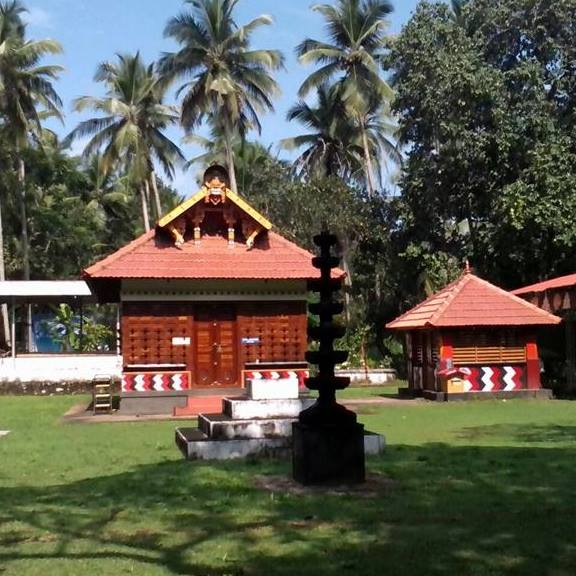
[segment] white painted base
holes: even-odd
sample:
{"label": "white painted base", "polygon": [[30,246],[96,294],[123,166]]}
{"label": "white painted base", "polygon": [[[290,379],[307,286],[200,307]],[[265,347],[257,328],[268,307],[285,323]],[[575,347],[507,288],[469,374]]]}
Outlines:
{"label": "white painted base", "polygon": [[275,379],[258,379],[255,378],[247,380],[247,389],[248,397],[254,400],[298,399],[299,394],[299,383],[297,378]]}
{"label": "white painted base", "polygon": [[[292,442],[291,437],[278,438],[238,439],[227,440],[223,439],[210,439],[195,429],[191,435],[189,429],[176,429],[176,443],[186,458],[190,460],[224,460],[250,457],[267,457],[290,458],[292,450]],[[384,437],[367,431],[364,437],[365,455],[378,455],[383,451],[385,444]]]}
{"label": "white painted base", "polygon": [[45,355],[27,355],[23,356],[0,358],[0,382],[30,382],[43,381],[47,382],[90,381],[97,375],[105,375],[120,378],[122,371],[122,357],[114,354],[47,354]]}
{"label": "white painted base", "polygon": [[238,400],[228,398],[224,400],[224,412],[233,419],[274,418],[296,418],[302,410],[307,408],[314,403],[315,399],[286,399],[264,400]]}

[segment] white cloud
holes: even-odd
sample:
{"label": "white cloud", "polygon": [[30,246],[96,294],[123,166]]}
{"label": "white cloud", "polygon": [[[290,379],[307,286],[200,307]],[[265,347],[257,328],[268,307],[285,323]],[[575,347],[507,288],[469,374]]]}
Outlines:
{"label": "white cloud", "polygon": [[36,7],[29,7],[28,12],[23,15],[23,18],[27,24],[35,27],[47,29],[52,29],[54,26],[52,14],[48,12],[42,8]]}

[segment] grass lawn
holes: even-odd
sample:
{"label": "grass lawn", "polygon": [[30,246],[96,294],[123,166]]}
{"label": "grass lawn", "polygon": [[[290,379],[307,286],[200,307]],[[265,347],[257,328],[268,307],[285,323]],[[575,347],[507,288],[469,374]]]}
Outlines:
{"label": "grass lawn", "polygon": [[384,455],[368,460],[369,473],[386,475],[394,482],[375,496],[315,494],[306,495],[272,494],[254,487],[255,475],[289,475],[288,462],[193,463],[183,461],[173,443],[174,422],[148,422],[125,424],[59,424],[59,418],[79,397],[18,398],[0,397],[0,430],[12,431],[0,439],[0,576],[137,574],[142,575],[246,576],[285,575],[323,576],[362,575],[463,575],[573,576],[576,572],[576,403],[564,401],[507,401],[361,407],[361,419],[369,429],[386,434],[389,447]]}

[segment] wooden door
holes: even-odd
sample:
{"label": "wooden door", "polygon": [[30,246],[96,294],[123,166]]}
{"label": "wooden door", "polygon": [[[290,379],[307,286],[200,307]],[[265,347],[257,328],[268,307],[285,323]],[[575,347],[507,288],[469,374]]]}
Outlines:
{"label": "wooden door", "polygon": [[238,364],[237,341],[236,313],[234,307],[226,304],[199,304],[196,309],[195,334],[195,385],[199,387],[232,387],[240,385]]}

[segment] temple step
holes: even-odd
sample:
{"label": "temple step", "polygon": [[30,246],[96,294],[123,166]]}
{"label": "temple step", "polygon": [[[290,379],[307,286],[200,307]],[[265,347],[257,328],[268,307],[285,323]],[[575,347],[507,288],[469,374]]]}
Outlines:
{"label": "temple step", "polygon": [[292,430],[292,424],[297,418],[268,418],[232,419],[228,415],[221,413],[201,413],[198,419],[198,426],[201,432],[212,439],[224,440],[229,439],[254,439],[269,438],[290,437]]}
{"label": "temple step", "polygon": [[173,416],[197,416],[202,413],[207,412],[218,412],[222,410],[222,403],[225,396],[219,395],[215,396],[188,396],[186,405],[182,407],[174,406]]}
{"label": "temple step", "polygon": [[252,400],[246,397],[242,398],[235,398],[225,398],[223,402],[223,413],[232,419],[278,418],[297,418],[301,411],[311,406],[316,400],[312,398],[281,399],[263,400]]}

